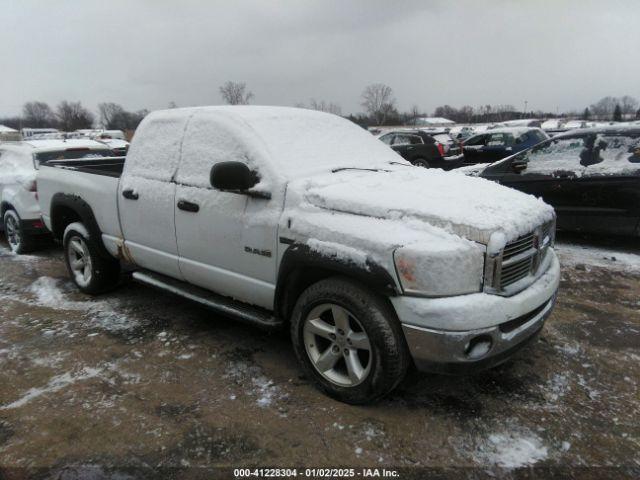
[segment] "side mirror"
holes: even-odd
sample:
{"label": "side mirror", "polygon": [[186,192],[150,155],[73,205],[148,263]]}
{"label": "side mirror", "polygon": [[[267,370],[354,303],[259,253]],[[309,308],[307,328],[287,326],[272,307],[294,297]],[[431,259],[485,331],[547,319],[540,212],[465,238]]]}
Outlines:
{"label": "side mirror", "polygon": [[257,184],[259,180],[256,174],[248,168],[248,166],[241,162],[232,161],[216,163],[212,168],[210,174],[210,182],[213,187],[219,190],[236,191],[245,191],[251,188]]}

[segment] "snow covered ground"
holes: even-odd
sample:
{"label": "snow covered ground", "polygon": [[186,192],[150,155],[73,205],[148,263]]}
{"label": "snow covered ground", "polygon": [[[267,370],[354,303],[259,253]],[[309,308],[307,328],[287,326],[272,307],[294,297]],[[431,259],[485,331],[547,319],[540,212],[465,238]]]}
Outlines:
{"label": "snow covered ground", "polygon": [[538,340],[502,367],[464,378],[413,373],[391,396],[370,407],[354,407],[334,402],[318,392],[299,372],[286,335],[269,335],[222,318],[188,302],[135,284],[125,284],[113,293],[94,298],[79,294],[70,284],[57,248],[27,256],[14,256],[0,242],[0,465],[5,466],[50,465],[76,469],[86,465],[114,473],[123,465],[197,466],[265,464],[329,466],[339,450],[345,465],[407,468],[452,469],[449,479],[470,468],[500,477],[529,472],[533,468],[562,468],[578,476],[591,466],[605,467],[609,477],[619,476],[640,466],[637,425],[640,346],[640,256],[631,241],[621,246],[608,241],[592,243],[561,234],[556,246],[563,266],[563,278],[557,307]]}
{"label": "snow covered ground", "polygon": [[638,242],[639,247],[637,253],[616,249],[590,246],[585,244],[567,243],[560,241],[556,245],[556,251],[558,254],[562,265],[574,267],[578,265],[583,265],[586,267],[595,267],[618,271],[634,272],[635,273],[640,272],[640,242]]}

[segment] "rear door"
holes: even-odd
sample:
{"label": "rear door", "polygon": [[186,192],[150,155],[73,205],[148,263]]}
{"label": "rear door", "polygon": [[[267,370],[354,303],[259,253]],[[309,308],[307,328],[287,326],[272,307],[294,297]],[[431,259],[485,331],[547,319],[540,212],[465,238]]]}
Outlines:
{"label": "rear door", "polygon": [[577,179],[581,203],[580,208],[575,211],[579,229],[592,232],[602,232],[626,235],[635,233],[640,215],[640,133],[631,134],[627,133],[598,133],[588,145],[592,147],[589,154],[582,154],[582,163],[588,163],[581,178]]}
{"label": "rear door", "polygon": [[179,163],[183,132],[188,122],[188,117],[184,116],[156,114],[146,119],[138,134],[139,138],[133,143],[126,160],[118,191],[118,208],[123,235],[128,253],[137,265],[178,279],[182,278],[178,263],[178,256],[174,210],[176,190],[176,185],[173,180]]}
{"label": "rear door", "polygon": [[422,144],[422,140],[419,136],[415,135],[400,133],[396,133],[393,140],[391,145],[393,150],[397,152],[405,158],[408,159],[415,156],[416,150]]}

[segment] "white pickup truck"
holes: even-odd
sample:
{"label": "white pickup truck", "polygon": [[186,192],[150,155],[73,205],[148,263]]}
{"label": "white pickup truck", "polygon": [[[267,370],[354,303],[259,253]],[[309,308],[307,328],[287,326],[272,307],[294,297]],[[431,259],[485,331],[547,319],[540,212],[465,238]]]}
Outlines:
{"label": "white pickup truck", "polygon": [[553,306],[559,281],[559,264],[553,249],[555,222],[554,211],[540,200],[482,179],[414,167],[358,126],[338,116],[301,109],[245,106],[177,109],[153,112],[141,123],[125,160],[65,161],[43,165],[38,173],[39,197],[45,225],[63,242],[66,265],[79,290],[94,294],[117,285],[121,264],[133,269],[133,279],[207,305],[218,312],[267,328],[289,328],[297,357],[309,377],[326,393],[348,403],[365,403],[386,394],[400,382],[412,361],[419,369],[452,373],[490,367],[505,360],[540,331]]}

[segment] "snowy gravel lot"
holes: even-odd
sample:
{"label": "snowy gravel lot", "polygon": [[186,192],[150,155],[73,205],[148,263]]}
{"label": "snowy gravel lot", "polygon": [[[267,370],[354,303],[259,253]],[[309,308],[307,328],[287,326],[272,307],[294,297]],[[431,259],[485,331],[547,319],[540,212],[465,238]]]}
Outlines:
{"label": "snowy gravel lot", "polygon": [[80,478],[84,468],[128,479],[127,471],[146,472],[156,467],[219,466],[334,466],[338,457],[344,466],[430,467],[445,477],[495,470],[517,476],[527,468],[555,469],[584,478],[640,476],[640,242],[617,243],[560,236],[558,250],[564,268],[558,305],[539,341],[525,348],[510,363],[475,376],[459,378],[412,373],[392,396],[373,406],[355,407],[340,404],[318,393],[300,374],[286,335],[267,334],[219,317],[184,300],[132,283],[124,283],[117,291],[94,299],[77,293],[67,279],[58,247],[29,256],[13,256],[0,239],[0,476],[42,467],[52,469],[51,478]]}

